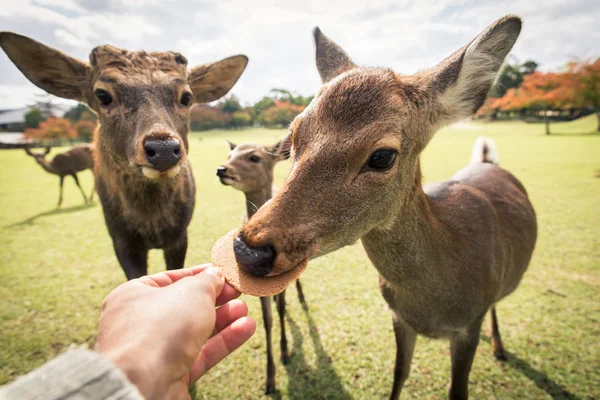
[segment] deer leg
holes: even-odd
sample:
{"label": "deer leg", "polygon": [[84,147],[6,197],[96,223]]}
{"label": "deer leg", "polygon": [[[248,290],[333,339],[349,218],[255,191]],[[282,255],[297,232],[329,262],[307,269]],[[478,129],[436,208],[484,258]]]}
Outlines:
{"label": "deer leg", "polygon": [[115,241],[114,246],[115,252],[128,280],[135,279],[145,275],[147,275],[147,259],[148,251],[147,249],[133,246],[127,243]]}
{"label": "deer leg", "polygon": [[269,394],[274,392],[276,383],[275,378],[275,365],[273,359],[271,338],[272,322],[272,317],[270,297],[260,297],[264,325],[266,334],[267,350],[267,366],[266,370],[267,374],[265,394]]}
{"label": "deer leg", "polygon": [[90,194],[89,198],[89,202],[92,203],[93,203],[93,200],[94,192],[96,192],[96,184],[94,179],[94,185]]}
{"label": "deer leg", "polygon": [[305,304],[305,298],[303,293],[302,286],[299,279],[296,280],[296,285],[298,296],[300,303],[301,303]]}
{"label": "deer leg", "polygon": [[74,178],[75,182],[84,198],[84,201],[87,205],[88,200],[83,189],[82,188],[79,182],[76,174],[75,174],[70,175]]}
{"label": "deer leg", "polygon": [[183,268],[186,255],[188,242],[187,241],[187,234],[185,234],[183,238],[174,246],[164,249],[164,257],[166,264],[167,270],[179,269]]}
{"label": "deer leg", "polygon": [[497,360],[502,361],[507,361],[508,359],[506,355],[501,337],[499,330],[495,306],[492,306],[490,312],[490,317],[491,322],[490,324],[491,330],[490,334],[495,356]]}
{"label": "deer leg", "polygon": [[59,199],[57,207],[60,207],[62,203],[63,197],[63,190],[64,176],[60,176],[60,180],[59,195]]}
{"label": "deer leg", "polygon": [[279,318],[281,334],[280,344],[281,354],[281,361],[283,364],[287,364],[289,360],[289,357],[287,345],[287,341],[285,329],[285,311],[286,307],[285,294],[285,290],[277,296],[277,309]]}
{"label": "deer leg", "polygon": [[479,318],[476,322],[469,327],[465,333],[457,333],[452,337],[450,346],[451,352],[451,381],[449,389],[449,399],[454,400],[463,400],[468,399],[468,384],[469,376],[476,351],[478,345],[482,318]]}
{"label": "deer leg", "polygon": [[393,324],[396,341],[396,356],[392,391],[390,396],[390,400],[397,400],[399,397],[404,383],[408,377],[410,372],[412,358],[416,340],[416,332],[410,327],[404,323],[395,316],[393,316]]}

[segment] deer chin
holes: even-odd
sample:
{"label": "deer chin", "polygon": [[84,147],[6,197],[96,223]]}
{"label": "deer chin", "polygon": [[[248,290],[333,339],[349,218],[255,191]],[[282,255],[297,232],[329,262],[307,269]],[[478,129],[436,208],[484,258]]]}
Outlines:
{"label": "deer chin", "polygon": [[154,168],[146,166],[142,166],[141,171],[143,175],[147,178],[152,180],[167,179],[173,178],[178,175],[181,169],[180,165],[177,165],[167,170],[162,172]]}

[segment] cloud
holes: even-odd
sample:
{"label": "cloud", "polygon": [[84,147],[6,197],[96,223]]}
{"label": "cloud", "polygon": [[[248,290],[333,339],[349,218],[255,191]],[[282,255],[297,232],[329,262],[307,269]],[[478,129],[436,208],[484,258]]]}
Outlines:
{"label": "cloud", "polygon": [[[524,19],[523,31],[511,55],[521,61],[532,59],[537,61],[543,69],[556,69],[576,57],[583,59],[599,55],[600,31],[597,22],[600,18],[600,3],[596,0],[548,0],[542,4],[517,0],[493,1],[471,0],[431,0],[418,2],[402,0],[361,3],[344,0],[270,1],[218,0],[14,0],[0,6],[0,26],[32,37],[82,59],[86,59],[92,47],[106,43],[129,49],[172,50],[182,52],[194,66],[236,54],[247,54],[250,59],[249,66],[232,91],[245,102],[257,101],[273,87],[284,87],[306,95],[314,93],[320,84],[314,63],[314,49],[310,31],[317,24],[325,34],[343,46],[358,65],[389,66],[400,73],[411,73],[431,67],[458,48],[467,43],[490,23],[508,13],[520,14]],[[0,53],[0,84],[28,85],[26,80],[4,55]]]}

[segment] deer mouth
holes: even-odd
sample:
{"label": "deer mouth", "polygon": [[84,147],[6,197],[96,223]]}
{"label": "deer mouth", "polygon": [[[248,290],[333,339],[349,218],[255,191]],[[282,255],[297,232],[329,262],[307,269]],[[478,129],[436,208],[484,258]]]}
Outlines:
{"label": "deer mouth", "polygon": [[176,165],[164,171],[163,171],[147,166],[141,166],[141,171],[142,175],[151,180],[168,179],[176,177],[179,173],[181,169],[181,165]]}
{"label": "deer mouth", "polygon": [[220,182],[224,185],[230,185],[236,181],[237,180],[235,177],[227,175],[221,175],[219,176]]}

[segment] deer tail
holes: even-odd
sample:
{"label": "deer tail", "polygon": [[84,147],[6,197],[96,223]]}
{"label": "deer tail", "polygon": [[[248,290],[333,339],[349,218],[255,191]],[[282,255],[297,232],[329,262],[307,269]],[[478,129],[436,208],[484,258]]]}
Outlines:
{"label": "deer tail", "polygon": [[476,140],[472,151],[471,164],[482,163],[492,163],[498,165],[499,163],[499,158],[495,143],[492,139],[485,137],[480,136]]}

